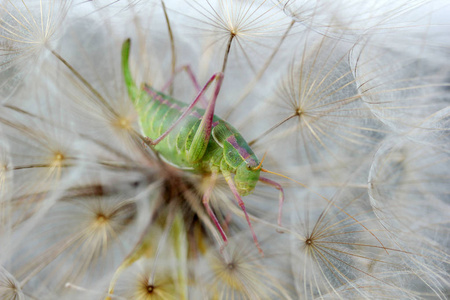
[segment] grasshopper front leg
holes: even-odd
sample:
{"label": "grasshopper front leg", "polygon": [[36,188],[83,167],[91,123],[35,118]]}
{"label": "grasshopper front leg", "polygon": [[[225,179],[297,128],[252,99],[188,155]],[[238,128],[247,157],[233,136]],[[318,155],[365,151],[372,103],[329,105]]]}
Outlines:
{"label": "grasshopper front leg", "polygon": [[262,250],[260,246],[254,230],[251,223],[250,219],[247,213],[245,205],[238,191],[237,190],[232,178],[231,174],[228,172],[222,172],[223,176],[224,175],[225,179],[229,186],[239,206],[242,210],[244,214],[252,234],[253,239],[256,246],[261,255],[264,255]]}

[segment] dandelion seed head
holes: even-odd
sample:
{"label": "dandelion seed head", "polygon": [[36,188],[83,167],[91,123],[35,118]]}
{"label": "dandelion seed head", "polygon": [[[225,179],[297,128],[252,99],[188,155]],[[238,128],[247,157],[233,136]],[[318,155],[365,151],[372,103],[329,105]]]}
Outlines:
{"label": "dandelion seed head", "polygon": [[[256,1],[246,0],[242,1],[230,0],[222,0],[220,1],[189,1],[188,3],[193,11],[186,23],[194,27],[194,32],[198,32],[205,44],[205,51],[204,55],[213,66],[218,62],[228,63],[232,69],[244,64],[249,67],[245,69],[241,68],[241,72],[246,71],[256,72],[262,62],[262,57],[273,50],[279,38],[288,27],[290,22],[286,19],[278,5],[277,0],[273,3],[269,1]],[[202,60],[201,65],[208,65]],[[228,59],[228,51],[230,54],[230,59]],[[222,58],[218,57],[219,52]],[[222,57],[225,53],[225,59]]]}
{"label": "dandelion seed head", "polygon": [[140,283],[137,283],[135,294],[135,299],[143,300],[158,299],[175,299],[174,290],[174,284],[173,279],[165,279],[159,280],[155,283],[150,283],[148,277],[141,275]]}
{"label": "dandelion seed head", "polygon": [[[411,31],[416,30],[421,19],[425,24],[428,20],[427,18],[436,8],[429,4],[433,1],[426,0],[400,1],[393,2],[387,1],[368,2],[360,1],[336,1],[332,3],[319,1],[299,0],[282,0],[280,4],[283,8],[284,12],[296,22],[308,29],[328,37],[341,40],[356,41],[363,36],[374,36],[378,35],[382,36],[393,33],[397,36],[401,35],[401,31],[407,29]],[[435,1],[435,5],[439,6]]]}
{"label": "dandelion seed head", "polygon": [[[397,133],[407,133],[420,125],[427,118],[448,106],[448,100],[446,88],[449,84],[446,78],[447,68],[439,59],[441,48],[431,46],[416,53],[405,53],[404,44],[400,45],[388,43],[382,46],[367,41],[355,47],[350,58],[356,67],[354,68],[355,78],[361,97],[374,116],[387,125],[390,130]],[[408,44],[422,44],[425,33],[418,35],[412,35],[412,40]],[[410,47],[411,51],[416,51],[417,47]],[[379,57],[383,57],[383,62],[380,61]]]}
{"label": "dandelion seed head", "polygon": [[[85,195],[81,197],[69,197],[54,204],[38,224],[31,229],[33,238],[28,239],[27,244],[33,246],[33,251],[29,251],[24,245],[18,243],[16,252],[10,254],[13,264],[18,276],[27,289],[36,284],[40,286],[39,290],[44,294],[49,293],[62,292],[67,282],[82,284],[86,287],[94,286],[98,283],[91,278],[99,279],[112,271],[125,256],[127,251],[136,241],[139,237],[144,224],[139,209],[140,205],[137,200],[116,196],[90,197]],[[51,228],[58,228],[58,232],[53,232]],[[60,275],[56,278],[52,275],[56,273]]]}
{"label": "dandelion seed head", "polygon": [[56,167],[60,167],[65,159],[65,158],[64,154],[58,151],[54,154],[54,157],[51,163],[49,164]]}
{"label": "dandelion seed head", "polygon": [[282,156],[281,160],[286,159],[285,163],[289,165],[288,161],[297,161],[311,169],[307,172],[317,172],[335,178],[342,178],[344,173],[353,172],[357,157],[363,158],[365,153],[372,151],[385,134],[385,129],[362,100],[356,85],[356,80],[352,73],[352,68],[347,59],[352,45],[341,41],[331,40],[313,33],[309,33],[304,40],[299,43],[297,53],[293,57],[291,63],[281,75],[275,95],[268,100],[267,114],[273,121],[274,125],[258,137],[258,143],[268,142],[264,139],[270,136],[278,141],[273,146],[275,152],[288,148],[296,148],[289,156]]}
{"label": "dandelion seed head", "polygon": [[[414,23],[410,17],[431,0],[418,0],[394,2],[340,1],[330,2],[294,0],[76,1],[28,0],[4,0],[0,5],[0,88],[2,104],[0,121],[0,266],[0,296],[46,299],[100,298],[109,294],[112,299],[377,299],[446,298],[449,285],[448,226],[448,108],[448,55],[436,49],[445,44],[423,30],[429,10]],[[149,94],[133,95],[127,87],[121,62],[121,46],[125,39],[131,39],[130,71],[140,93],[144,84],[167,95],[169,105],[173,99],[190,104],[211,74],[222,70],[225,75],[214,112],[243,134],[256,154],[268,153],[264,167],[306,184],[295,185],[268,173],[263,178],[277,180],[284,191],[284,206],[278,190],[259,181],[253,194],[242,197],[264,256],[259,255],[244,215],[221,173],[214,183],[208,168],[197,174],[169,163],[159,147],[150,147],[139,123],[168,124],[177,116],[160,111],[151,120],[134,103],[148,100]],[[206,190],[211,192],[209,204],[218,220],[211,217],[203,203]],[[174,71],[189,63],[197,84],[186,73]],[[206,88],[205,100],[211,100],[215,84]],[[195,109],[200,115],[207,101],[200,100]],[[282,212],[281,229],[276,221],[278,210]],[[210,163],[211,152],[200,163]]]}
{"label": "dandelion seed head", "polygon": [[112,237],[113,236],[120,233],[130,222],[132,222],[136,215],[136,209],[135,205],[131,202],[127,203],[123,203],[123,205],[118,207],[110,206],[103,205],[104,202],[98,201],[96,206],[92,208],[90,215],[85,222],[87,223],[86,228],[90,228],[97,234],[99,234],[99,238],[105,238],[102,234],[105,232]]}
{"label": "dandelion seed head", "polygon": [[176,291],[176,279],[171,275],[170,262],[164,264],[159,261],[155,261],[155,257],[149,254],[149,256],[141,258],[132,265],[120,278],[114,293],[117,297],[124,297],[128,299],[147,300],[178,299],[178,294]]}
{"label": "dandelion seed head", "polygon": [[251,268],[245,262],[245,260],[239,260],[239,257],[234,257],[229,261],[222,259],[217,259],[211,262],[212,264],[212,269],[218,278],[233,289],[240,291],[245,291],[245,286],[243,285],[242,278],[250,278],[253,276]]}
{"label": "dandelion seed head", "polygon": [[[390,139],[386,139],[375,154],[369,175],[369,193],[372,205],[381,222],[388,228],[399,230],[412,230],[417,226],[417,233],[433,223],[435,228],[441,227],[440,223],[444,224],[448,209],[447,176],[445,175],[450,161],[448,151],[442,149],[438,132],[442,133],[446,130],[434,129],[434,135],[427,136],[426,141],[417,141],[419,134],[415,131],[404,137],[397,137]],[[427,209],[427,217],[422,217],[420,211]],[[419,130],[424,134],[431,129],[427,128]],[[436,122],[429,122],[431,128],[436,126]],[[439,139],[435,142],[431,142],[435,138]]]}
{"label": "dandelion seed head", "polygon": [[[207,1],[207,5],[204,5],[199,2],[195,1],[197,6],[196,10],[200,12],[203,11],[205,17],[208,16],[209,21],[207,21],[217,29],[234,36],[240,36],[244,38],[249,37],[252,35],[256,36],[264,34],[267,34],[267,30],[274,30],[277,20],[274,16],[278,16],[277,6],[269,3],[268,1],[254,2],[256,1],[249,1],[223,0],[216,6],[212,1]],[[266,31],[262,30],[264,25],[266,26]],[[196,8],[193,4],[192,8]]]}
{"label": "dandelion seed head", "polygon": [[33,1],[3,1],[0,5],[0,55],[2,58],[0,62],[0,78],[5,79],[0,85],[0,89],[7,95],[14,90],[26,75],[36,70],[35,66],[41,66],[44,61],[48,59],[49,49],[53,47],[59,36],[62,31],[62,23],[70,6],[72,1],[47,1],[43,0]]}
{"label": "dandelion seed head", "polygon": [[[48,110],[47,111],[44,105],[38,109],[39,113],[46,111],[48,119],[55,118],[54,120],[48,121],[43,121],[37,113],[30,113],[30,118],[24,122],[21,116],[24,112],[20,110],[8,110],[8,118],[4,118],[0,121],[5,125],[5,135],[9,137],[16,137],[10,139],[10,148],[14,153],[12,175],[19,174],[20,180],[15,182],[15,189],[24,195],[42,192],[47,190],[56,183],[61,181],[68,172],[66,172],[68,162],[76,166],[75,159],[77,150],[73,148],[74,143],[73,134],[63,129],[49,126],[49,123],[57,124],[59,118],[52,114],[53,110],[57,111],[57,105]],[[34,177],[40,184],[31,184],[27,181]]]}
{"label": "dandelion seed head", "polygon": [[[201,288],[205,289],[204,293],[204,297],[211,297],[220,299],[230,297],[237,299],[245,299],[249,298],[270,299],[278,297],[289,297],[287,290],[282,280],[276,277],[276,271],[270,269],[270,264],[267,265],[258,252],[251,243],[242,241],[239,246],[234,244],[235,237],[233,237],[232,244],[227,246],[222,254],[216,249],[209,249],[204,259],[202,259],[195,269],[198,276],[198,280]],[[275,261],[276,256],[272,257]]]}
{"label": "dandelion seed head", "polygon": [[21,289],[20,284],[14,277],[14,276],[1,266],[0,267],[0,295],[1,299],[14,300],[24,300],[25,296]]}
{"label": "dandelion seed head", "polygon": [[386,236],[377,225],[363,192],[346,188],[344,192],[337,193],[332,199],[325,199],[318,195],[308,197],[299,203],[303,210],[297,207],[298,212],[292,215],[294,222],[295,233],[291,237],[291,253],[295,258],[291,260],[291,266],[296,280],[295,284],[298,295],[308,299],[335,293],[337,289],[346,284],[351,284],[355,279],[364,277],[368,274],[367,270],[372,261],[386,260],[392,263],[388,256],[381,259],[386,242]]}
{"label": "dandelion seed head", "polygon": [[130,120],[122,117],[118,121],[118,126],[124,129],[125,130],[130,130],[131,126],[131,124]]}

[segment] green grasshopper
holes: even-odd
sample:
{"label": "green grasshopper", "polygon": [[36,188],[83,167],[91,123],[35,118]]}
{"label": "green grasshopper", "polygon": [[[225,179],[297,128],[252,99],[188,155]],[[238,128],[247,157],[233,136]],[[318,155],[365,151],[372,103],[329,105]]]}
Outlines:
{"label": "green grasshopper", "polygon": [[[282,207],[284,200],[284,192],[281,185],[271,180],[260,176],[260,171],[281,175],[269,171],[262,168],[262,164],[239,132],[227,122],[214,115],[216,101],[223,79],[223,74],[219,72],[213,75],[201,90],[189,66],[185,68],[198,91],[198,95],[190,105],[180,102],[162,92],[171,84],[173,77],[160,92],[148,85],[138,88],[134,82],[129,67],[130,38],[123,43],[122,50],[122,65],[126,86],[130,97],[139,115],[141,128],[148,141],[166,162],[178,168],[191,171],[200,174],[211,174],[212,182],[203,195],[202,202],[222,237],[226,246],[227,237],[209,204],[210,198],[215,181],[219,173],[223,175],[245,216],[251,231],[255,244],[260,252],[262,252],[241,196],[245,196],[253,192],[258,181],[272,186],[280,191],[278,219],[278,225],[281,226]],[[196,103],[203,101],[203,96],[206,90],[216,80],[216,85],[212,98],[204,109],[195,108]],[[182,126],[177,126],[183,121]]]}

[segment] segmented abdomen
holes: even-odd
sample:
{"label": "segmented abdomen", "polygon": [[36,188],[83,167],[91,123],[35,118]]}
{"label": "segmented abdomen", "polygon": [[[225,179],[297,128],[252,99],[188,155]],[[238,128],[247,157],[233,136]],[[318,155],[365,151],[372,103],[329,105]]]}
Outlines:
{"label": "segmented abdomen", "polygon": [[[149,87],[145,87],[144,91],[140,98],[140,102],[136,108],[138,111],[142,128],[146,136],[153,140],[160,136],[180,117],[187,107],[187,105]],[[171,131],[168,136],[155,146],[155,150],[159,152],[164,159],[180,168],[205,169],[204,165],[205,161],[203,160],[195,164],[188,162],[187,157],[187,149],[189,149],[190,143],[201,121],[204,110],[195,108],[185,119]],[[210,152],[219,147],[212,138],[207,148]],[[218,120],[220,118],[213,117]]]}

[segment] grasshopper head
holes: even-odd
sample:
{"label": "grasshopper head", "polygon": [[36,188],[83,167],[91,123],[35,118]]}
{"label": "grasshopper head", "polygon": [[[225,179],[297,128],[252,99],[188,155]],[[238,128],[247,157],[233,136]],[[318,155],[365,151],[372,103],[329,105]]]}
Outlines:
{"label": "grasshopper head", "polygon": [[245,196],[251,193],[254,189],[259,179],[260,173],[260,168],[256,168],[245,161],[239,165],[236,171],[236,174],[234,178],[235,184],[240,195]]}

